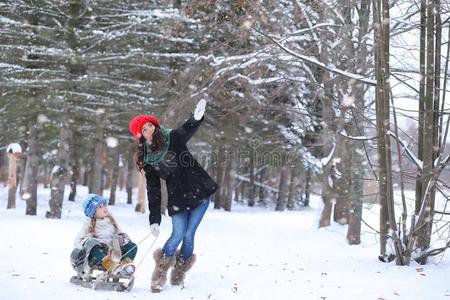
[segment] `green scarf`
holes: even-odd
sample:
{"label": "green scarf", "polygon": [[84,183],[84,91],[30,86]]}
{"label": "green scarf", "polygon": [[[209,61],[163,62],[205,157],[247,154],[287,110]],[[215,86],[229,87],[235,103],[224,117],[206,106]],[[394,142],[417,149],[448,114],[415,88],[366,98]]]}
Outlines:
{"label": "green scarf", "polygon": [[167,152],[169,148],[170,144],[170,133],[172,129],[164,127],[165,126],[160,126],[160,129],[163,135],[165,141],[164,145],[162,149],[153,153],[151,149],[152,142],[148,143],[147,142],[145,146],[146,150],[145,152],[144,159],[145,163],[153,166],[157,164],[164,156]]}

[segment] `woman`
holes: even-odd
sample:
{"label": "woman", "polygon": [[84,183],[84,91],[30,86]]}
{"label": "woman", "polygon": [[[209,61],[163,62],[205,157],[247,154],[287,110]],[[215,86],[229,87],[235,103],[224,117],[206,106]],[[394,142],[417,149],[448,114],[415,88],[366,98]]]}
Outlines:
{"label": "woman", "polygon": [[[186,144],[195,133],[204,119],[204,114],[206,102],[202,100],[197,104],[194,114],[180,127],[174,130],[161,126],[158,119],[150,115],[139,115],[132,119],[129,124],[130,130],[139,142],[136,160],[139,169],[144,169],[146,178],[147,192],[150,213],[149,218],[151,234],[159,236],[159,226],[161,222],[161,199],[160,178],[165,179],[168,193],[168,212],[172,219],[172,233],[162,249],[156,249],[154,253],[155,267],[152,275],[151,288],[152,292],[160,292],[164,286],[169,268],[173,267],[171,274],[171,285],[182,285],[187,271],[191,268],[197,258],[193,252],[195,233],[206,211],[211,200],[211,196],[218,190],[218,185],[201,166],[188,150]],[[177,251],[177,247],[182,242],[181,249]]]}

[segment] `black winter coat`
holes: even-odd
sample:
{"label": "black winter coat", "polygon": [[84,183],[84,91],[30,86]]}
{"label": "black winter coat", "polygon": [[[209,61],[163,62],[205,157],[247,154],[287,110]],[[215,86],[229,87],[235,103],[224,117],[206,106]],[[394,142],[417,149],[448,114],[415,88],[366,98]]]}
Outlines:
{"label": "black winter coat", "polygon": [[168,212],[170,216],[183,211],[196,208],[202,200],[210,196],[218,190],[219,186],[209,175],[192,155],[189,151],[186,144],[195,133],[205,117],[198,121],[192,116],[180,127],[171,131],[170,136],[170,145],[168,151],[162,160],[154,166],[147,164],[144,167],[146,178],[147,194],[150,213],[149,218],[150,224],[156,223],[160,225],[161,219],[161,187],[160,178],[165,179],[168,193]]}

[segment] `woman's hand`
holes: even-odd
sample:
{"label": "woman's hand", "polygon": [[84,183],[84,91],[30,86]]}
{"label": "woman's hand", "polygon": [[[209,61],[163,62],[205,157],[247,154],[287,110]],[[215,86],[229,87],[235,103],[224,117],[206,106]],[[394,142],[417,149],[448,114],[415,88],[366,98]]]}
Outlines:
{"label": "woman's hand", "polygon": [[202,118],[204,114],[206,105],[206,101],[203,99],[199,101],[195,109],[194,116],[195,120],[199,121]]}
{"label": "woman's hand", "polygon": [[156,223],[152,224],[150,226],[150,232],[153,236],[158,237],[159,233],[159,225]]}

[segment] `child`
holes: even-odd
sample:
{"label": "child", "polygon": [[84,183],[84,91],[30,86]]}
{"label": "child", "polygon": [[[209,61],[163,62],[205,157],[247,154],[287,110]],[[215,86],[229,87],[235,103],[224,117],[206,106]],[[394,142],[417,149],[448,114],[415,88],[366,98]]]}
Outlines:
{"label": "child", "polygon": [[81,230],[75,239],[75,248],[71,255],[71,261],[72,265],[79,274],[83,274],[85,270],[93,267],[104,268],[109,274],[126,277],[131,277],[135,270],[135,266],[133,262],[137,252],[137,245],[131,241],[128,235],[120,230],[117,223],[108,210],[106,199],[96,194],[89,194],[83,202],[83,211],[88,218],[83,225]]}

